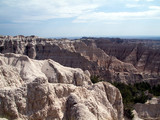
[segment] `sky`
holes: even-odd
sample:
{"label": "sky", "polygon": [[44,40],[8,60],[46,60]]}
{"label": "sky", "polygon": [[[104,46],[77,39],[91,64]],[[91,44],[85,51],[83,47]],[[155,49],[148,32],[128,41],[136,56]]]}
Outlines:
{"label": "sky", "polygon": [[0,35],[13,35],[11,36],[20,35],[34,35],[42,37],[80,37],[85,36],[89,37],[94,36],[104,37],[111,36],[160,36],[160,0],[0,0]]}

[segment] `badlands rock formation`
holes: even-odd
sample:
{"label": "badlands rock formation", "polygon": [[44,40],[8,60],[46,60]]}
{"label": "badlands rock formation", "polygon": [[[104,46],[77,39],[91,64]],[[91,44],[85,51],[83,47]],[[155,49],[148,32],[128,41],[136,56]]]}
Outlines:
{"label": "badlands rock formation", "polygon": [[82,38],[78,40],[58,39],[49,39],[39,38],[35,36],[27,36],[29,37],[21,36],[14,36],[16,37],[8,36],[1,36],[0,41],[0,53],[15,53],[27,55],[31,58],[39,60],[51,59],[65,66],[76,68],[80,68],[84,71],[88,69],[91,75],[96,75],[101,76],[101,78],[107,81],[116,81],[126,83],[133,83],[137,82],[146,81],[155,84],[159,83],[160,77],[160,41],[144,40],[127,40],[111,38]]}
{"label": "badlands rock formation", "polygon": [[[124,62],[130,63],[132,64],[140,71],[153,74],[158,74],[159,76],[160,70],[160,43],[157,39],[157,41],[151,40],[130,40],[116,39],[112,38],[114,39],[94,39],[94,44],[96,44],[98,48],[102,49],[103,50],[109,55],[114,56],[118,59]],[[86,41],[85,39],[84,41]]]}
{"label": "badlands rock formation", "polygon": [[73,68],[65,67],[56,62],[50,60],[34,60],[24,55],[16,54],[0,54],[0,80],[1,84],[0,89],[0,116],[5,117],[9,119],[36,120],[123,120],[123,109],[122,98],[119,90],[108,83],[101,82],[93,85],[90,80],[90,73],[87,71],[83,71],[78,68]]}
{"label": "badlands rock formation", "polygon": [[29,37],[19,36],[13,37],[5,36],[1,38],[0,43],[1,47],[0,48],[0,52],[2,53],[6,53],[10,52],[14,53],[23,54],[28,56],[31,58],[40,60],[51,59],[65,66],[77,68],[80,68],[84,70],[89,70],[92,76],[93,75],[97,75],[101,76],[104,80],[109,81],[117,81],[127,83],[133,83],[138,81],[143,80],[143,74],[137,71],[137,70],[132,64],[123,62],[119,60],[115,57],[107,55],[102,49],[98,48],[96,44],[93,42],[94,40],[85,41],[81,40],[71,40],[63,39],[59,40],[53,39],[48,39],[38,38],[33,36]]}
{"label": "badlands rock formation", "polygon": [[[96,44],[98,48],[102,49],[106,53],[111,56],[113,56],[122,61],[126,63],[131,63],[137,70],[139,74],[140,72],[142,76],[141,77],[139,80],[140,81],[146,81],[152,84],[156,84],[160,83],[160,42],[158,39],[157,41],[151,40],[136,40],[128,39],[130,40],[122,39],[109,39],[105,38],[107,39],[94,39],[94,44]],[[86,41],[85,39],[84,41]]]}
{"label": "badlands rock formation", "polygon": [[[81,69],[77,68],[78,69],[68,68],[63,66],[58,63],[51,60],[44,60],[42,61],[32,60],[28,57],[27,56],[18,54],[19,55],[14,54],[10,53],[12,54],[1,54],[0,57],[0,62],[2,66],[2,76],[1,78],[4,78],[4,80],[1,81],[5,81],[5,78],[7,79],[9,79],[7,82],[9,81],[14,82],[11,80],[11,78],[16,76],[16,78],[12,78],[20,81],[15,81],[16,82],[21,83],[19,82],[23,80],[19,79],[21,78],[27,83],[31,82],[33,80],[38,77],[45,78],[43,79],[48,79],[48,82],[53,83],[61,83],[74,84],[78,86],[86,85],[90,85],[91,83],[90,79],[90,75],[88,71],[83,72]],[[9,85],[12,83],[9,83],[5,85]],[[4,68],[6,67],[7,69]],[[6,70],[9,69],[8,71]],[[13,71],[15,72],[12,72]]]}
{"label": "badlands rock formation", "polygon": [[152,100],[149,100],[146,104],[142,104],[138,103],[134,106],[135,110],[136,111],[139,118],[146,120],[159,120],[160,118],[160,98],[152,98]]}

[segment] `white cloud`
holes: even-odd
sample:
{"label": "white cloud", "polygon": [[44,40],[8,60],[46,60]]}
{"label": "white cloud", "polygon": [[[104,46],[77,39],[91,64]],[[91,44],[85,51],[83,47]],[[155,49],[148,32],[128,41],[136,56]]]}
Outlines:
{"label": "white cloud", "polygon": [[141,7],[144,5],[136,4],[126,4],[126,7],[130,8],[134,8]]}
{"label": "white cloud", "polygon": [[149,10],[150,9],[160,10],[160,6],[149,6]]}
{"label": "white cloud", "polygon": [[[60,18],[74,18],[73,22],[77,23],[78,22],[88,22],[103,21],[123,20],[144,19],[159,19],[160,15],[160,6],[150,6],[148,10],[141,12],[127,12],[127,9],[126,12],[104,12],[102,8],[102,11],[100,8],[110,2],[112,1],[107,0],[26,0],[2,0],[4,1],[0,1],[1,6],[4,8],[0,8],[0,16],[10,20],[10,21],[15,22],[26,22],[43,21],[51,19]],[[116,6],[117,5],[122,5],[122,3],[126,4],[126,7],[131,8],[142,7],[144,5],[138,4],[136,3],[141,0],[133,0],[135,4],[131,4],[131,0],[121,0],[118,2],[116,1],[118,0],[113,0],[115,4],[115,2],[117,2]],[[144,1],[154,1],[152,0],[142,0]]]}
{"label": "white cloud", "polygon": [[143,19],[160,19],[160,11],[158,10],[147,10],[149,11],[139,12],[109,12],[111,13],[103,12],[95,12],[91,14],[81,15],[83,16],[78,16],[77,19],[76,18],[73,22],[77,23],[80,22],[89,22],[87,21],[91,22],[102,21],[106,22],[107,21],[112,21],[127,20]]}
{"label": "white cloud", "polygon": [[153,2],[155,0],[145,0],[149,2]]}
{"label": "white cloud", "polygon": [[142,1],[153,2],[155,0],[133,0],[137,2]]}
{"label": "white cloud", "polygon": [[[3,4],[8,11],[7,15],[11,15],[12,13],[12,17],[13,21],[20,22],[27,21],[42,20],[46,20],[56,18],[62,18],[75,17],[82,14],[90,12],[96,9],[99,5],[97,2],[97,0],[61,0],[25,0],[6,0],[4,1],[0,1],[0,4]],[[15,11],[16,9],[17,11],[13,13],[13,11]],[[14,13],[15,17],[13,17],[13,15]],[[3,15],[5,14],[3,11]],[[16,16],[17,15],[18,18],[16,18]],[[2,14],[1,12],[0,15]],[[1,11],[1,7],[0,9]]]}

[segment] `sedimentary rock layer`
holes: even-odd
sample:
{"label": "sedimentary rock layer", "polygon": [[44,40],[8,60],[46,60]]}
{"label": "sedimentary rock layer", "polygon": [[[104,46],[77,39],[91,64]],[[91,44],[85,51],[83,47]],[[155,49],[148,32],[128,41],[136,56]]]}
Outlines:
{"label": "sedimentary rock layer", "polygon": [[90,73],[87,71],[83,71],[80,69],[65,67],[56,62],[52,60],[34,60],[24,55],[16,54],[0,54],[0,66],[1,70],[0,75],[0,80],[2,83],[0,89],[0,116],[10,119],[35,120],[63,120],[85,120],[89,119],[98,120],[96,119],[105,120],[123,120],[123,109],[122,98],[120,93],[118,89],[114,87],[110,84],[106,82],[101,82],[93,85],[90,80]]}
{"label": "sedimentary rock layer", "polygon": [[[148,41],[136,40],[109,39],[95,38],[83,38],[78,40],[56,39],[48,39],[40,38],[33,36],[28,37],[20,36],[11,37],[5,36],[0,39],[0,46],[1,44],[0,51],[2,53],[6,53],[10,52],[15,53],[27,55],[31,58],[39,60],[51,59],[65,66],[76,68],[80,68],[84,70],[88,70],[92,75],[96,75],[101,76],[101,78],[107,81],[114,81],[126,83],[133,83],[137,82],[146,81],[154,84],[158,83],[160,79],[159,75],[160,69],[160,59],[158,48],[158,44],[153,41],[149,42]],[[154,48],[148,47],[150,45]],[[151,44],[152,42],[155,44]]]}

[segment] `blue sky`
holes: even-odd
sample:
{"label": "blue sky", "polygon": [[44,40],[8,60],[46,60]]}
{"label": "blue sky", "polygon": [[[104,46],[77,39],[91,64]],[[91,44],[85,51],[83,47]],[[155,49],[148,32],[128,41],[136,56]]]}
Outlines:
{"label": "blue sky", "polygon": [[36,35],[42,37],[68,37],[91,36],[151,36],[160,36],[160,0],[0,0],[0,35]]}

